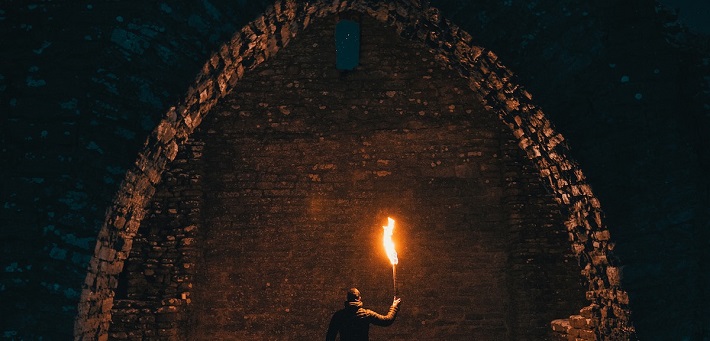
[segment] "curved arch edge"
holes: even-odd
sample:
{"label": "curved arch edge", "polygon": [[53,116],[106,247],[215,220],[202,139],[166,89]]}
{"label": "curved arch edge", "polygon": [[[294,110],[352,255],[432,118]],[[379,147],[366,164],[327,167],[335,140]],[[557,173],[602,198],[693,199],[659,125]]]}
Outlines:
{"label": "curved arch edge", "polygon": [[395,29],[405,38],[420,42],[437,56],[440,63],[455,70],[467,80],[473,96],[488,109],[497,112],[501,121],[509,127],[520,147],[533,162],[558,203],[567,209],[565,225],[569,235],[572,250],[581,260],[581,273],[588,280],[589,290],[587,295],[590,305],[581,309],[580,316],[598,319],[601,323],[588,327],[597,336],[631,339],[635,333],[630,317],[628,294],[621,288],[618,261],[615,257],[609,231],[603,222],[601,206],[579,166],[571,159],[563,136],[556,131],[541,109],[533,103],[531,94],[518,84],[513,73],[502,64],[494,52],[476,45],[472,36],[444,18],[436,8],[428,7],[427,2],[400,0],[390,2],[361,0],[353,1],[320,1],[302,4],[294,0],[277,1],[259,17],[245,26],[209,58],[182,101],[169,109],[147,139],[133,167],[126,174],[98,234],[96,245],[83,286],[74,327],[74,336],[76,340],[103,339],[107,337],[117,278],[130,252],[133,239],[143,218],[146,205],[152,197],[163,172],[176,155],[178,150],[217,102],[232,90],[243,75],[274,55],[310,23],[311,19],[351,10],[362,12]]}

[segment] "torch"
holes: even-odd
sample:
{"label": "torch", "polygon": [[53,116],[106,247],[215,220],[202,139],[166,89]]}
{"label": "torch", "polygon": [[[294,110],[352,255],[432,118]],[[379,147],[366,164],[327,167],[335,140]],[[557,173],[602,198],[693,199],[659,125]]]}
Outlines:
{"label": "torch", "polygon": [[398,264],[398,260],[397,253],[395,249],[394,242],[392,241],[392,237],[394,226],[395,221],[391,218],[388,217],[388,226],[382,226],[384,230],[383,239],[383,244],[388,257],[392,265],[393,278],[394,292],[396,297],[398,295],[398,291],[396,277],[396,264]]}

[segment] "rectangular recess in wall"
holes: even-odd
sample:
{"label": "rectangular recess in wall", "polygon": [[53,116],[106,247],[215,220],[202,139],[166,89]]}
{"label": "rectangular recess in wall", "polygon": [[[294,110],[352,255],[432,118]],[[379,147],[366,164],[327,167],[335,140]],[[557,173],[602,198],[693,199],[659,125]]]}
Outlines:
{"label": "rectangular recess in wall", "polygon": [[336,68],[339,70],[353,70],[359,65],[360,43],[360,24],[351,20],[340,20],[337,24],[335,29],[336,51]]}

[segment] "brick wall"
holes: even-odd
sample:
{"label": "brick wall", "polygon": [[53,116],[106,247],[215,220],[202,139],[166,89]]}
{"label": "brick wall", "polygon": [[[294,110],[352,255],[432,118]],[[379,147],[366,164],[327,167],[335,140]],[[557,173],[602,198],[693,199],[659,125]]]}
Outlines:
{"label": "brick wall", "polygon": [[[236,32],[241,37],[224,46],[233,57],[224,57],[248,71],[256,56],[263,61],[262,46],[237,30],[246,25],[266,33],[272,29],[249,23],[275,1],[208,0],[189,4],[132,1],[91,3],[44,1],[24,6],[0,7],[0,19],[6,47],[0,67],[0,132],[4,165],[0,170],[2,265],[0,296],[3,306],[0,334],[12,339],[69,339],[79,303],[77,334],[93,340],[99,320],[107,318],[113,290],[108,286],[123,257],[137,225],[122,223],[140,220],[141,197],[151,194],[144,170],[160,173],[163,162],[154,139],[141,151],[145,138],[163,115],[178,128],[184,111],[165,111],[189,101],[191,112],[198,112],[191,99],[201,97],[189,85],[218,79],[207,77],[193,83],[198,70],[213,52]],[[571,154],[579,161],[603,207],[604,216],[623,264],[624,289],[630,292],[634,323],[641,338],[702,338],[710,328],[706,306],[708,263],[697,260],[708,259],[708,194],[706,142],[708,86],[707,38],[690,33],[675,21],[677,17],[652,0],[584,3],[577,1],[476,1],[442,0],[431,3],[462,30],[443,34],[439,41],[461,41],[462,33],[471,33],[473,44],[495,51],[529,91],[571,145]],[[292,34],[327,1],[309,1],[309,15],[287,10]],[[382,18],[390,24],[406,21],[407,10],[385,8]],[[419,21],[404,31],[433,21],[414,12]],[[93,259],[88,277],[86,266],[99,252],[110,259]],[[140,151],[142,168],[131,165]],[[387,7],[367,0],[369,8]],[[280,31],[284,19],[272,21]],[[98,249],[93,248],[100,228]],[[337,1],[346,8],[353,2]],[[189,133],[182,129],[178,141]],[[484,53],[478,60],[490,60]]]}
{"label": "brick wall", "polygon": [[195,268],[196,257],[199,253],[195,240],[200,222],[200,210],[202,206],[201,156],[203,147],[200,142],[190,141],[183,145],[173,161],[170,168],[163,173],[161,181],[146,211],[146,216],[133,239],[130,256],[124,263],[124,267],[118,279],[112,310],[112,321],[108,335],[112,339],[139,339],[167,337],[184,337],[184,330],[179,328],[188,319],[184,307],[189,303]]}
{"label": "brick wall", "polygon": [[[133,169],[129,170],[98,238],[95,255],[91,262],[80,301],[75,331],[78,338],[105,337],[118,276],[130,248],[131,242],[145,214],[146,200],[152,197],[163,172],[175,157],[179,147],[221,99],[251,70],[267,61],[301,29],[317,18],[326,17],[334,12],[353,9],[372,16],[381,23],[393,27],[400,36],[422,43],[443,70],[452,69],[464,79],[473,103],[482,103],[484,109],[498,116],[512,135],[527,159],[532,162],[552,194],[549,198],[564,209],[566,218],[564,222],[572,248],[589,286],[586,298],[593,303],[586,309],[592,313],[594,335],[627,338],[633,334],[625,292],[619,287],[617,262],[607,228],[601,219],[600,205],[578,167],[567,155],[567,146],[561,143],[565,139],[556,132],[541,110],[531,102],[531,95],[516,83],[513,74],[502,65],[494,53],[473,44],[471,36],[443,18],[435,8],[421,8],[419,3],[319,3],[302,7],[288,1],[279,3],[244,28],[210,58],[183,101],[169,110],[149,138]],[[437,169],[420,175],[438,177],[452,176],[451,168],[439,167],[443,162],[435,159],[438,152],[446,155],[446,147],[430,150],[430,166]],[[332,129],[340,127],[349,115],[341,110],[330,118],[314,112],[309,113]],[[272,130],[289,132],[289,124],[267,122]],[[467,166],[453,167],[453,176],[466,178]],[[395,99],[399,91],[387,90],[377,103],[383,104],[386,97]],[[333,185],[317,184],[319,193],[337,190]],[[500,330],[501,321],[485,320],[492,331]],[[279,188],[268,188],[270,195],[285,195]],[[327,164],[313,169],[331,170],[335,166]],[[292,112],[285,106],[278,111],[287,116]],[[298,89],[302,84],[295,82],[285,85]],[[260,108],[269,108],[269,102],[258,102]],[[447,104],[446,109],[456,112],[456,105]],[[387,171],[377,171],[376,176],[388,176]],[[298,132],[303,122],[296,122],[294,131]],[[312,207],[319,208],[323,200],[318,199]],[[517,224],[515,210],[509,216]],[[318,180],[320,175],[315,172],[310,180]],[[374,126],[396,123],[392,120]],[[319,110],[329,109],[324,105],[318,105]],[[365,100],[362,104],[378,106]],[[305,56],[291,61],[301,62]],[[507,321],[515,321],[514,313]],[[396,110],[399,116],[405,111]],[[254,93],[256,98],[263,95]]]}
{"label": "brick wall", "polygon": [[[559,207],[542,186],[536,171],[497,116],[464,95],[465,81],[439,63],[418,44],[407,42],[369,17],[363,17],[362,66],[353,73],[341,74],[334,70],[333,18],[321,19],[280,55],[245,77],[227,98],[210,114],[195,137],[205,144],[206,163],[198,177],[181,151],[165,173],[136,237],[118,288],[110,336],[114,339],[165,337],[197,339],[293,339],[322,337],[331,313],[341,307],[344,289],[358,285],[373,308],[384,310],[392,297],[391,272],[381,248],[381,224],[388,214],[397,218],[400,249],[399,286],[406,303],[395,327],[372,333],[397,338],[500,338],[536,340],[547,336],[551,318],[568,314],[581,304],[583,293],[565,236]],[[194,290],[190,290],[193,278],[188,275],[177,291],[174,264],[179,262],[180,226],[195,223],[195,202],[203,180],[206,188],[200,236],[196,242],[204,257],[198,262]],[[173,304],[180,296],[193,307]],[[192,153],[193,164],[201,162],[201,153]],[[190,314],[190,326],[183,329],[185,315]]]}
{"label": "brick wall", "polygon": [[315,21],[296,41],[241,80],[238,86],[206,118],[195,137],[205,142],[205,209],[200,244],[205,256],[197,268],[190,339],[317,339],[323,336],[331,314],[341,308],[346,288],[360,287],[367,305],[384,312],[392,297],[391,269],[381,248],[381,226],[389,214],[399,221],[395,233],[400,248],[399,285],[404,301],[398,323],[387,329],[373,329],[372,334],[393,339],[496,339],[539,340],[548,334],[550,320],[576,311],[584,299],[576,262],[572,261],[559,205],[544,189],[535,169],[495,113],[484,109],[466,89],[466,81],[439,63],[422,45],[408,42],[367,15],[362,18],[362,65],[352,73],[341,74],[334,69],[334,16]]}

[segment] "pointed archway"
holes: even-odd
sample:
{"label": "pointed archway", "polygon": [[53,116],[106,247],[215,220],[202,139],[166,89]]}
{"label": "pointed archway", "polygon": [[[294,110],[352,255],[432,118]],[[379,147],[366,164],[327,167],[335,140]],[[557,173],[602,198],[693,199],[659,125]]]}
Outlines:
{"label": "pointed archway", "polygon": [[245,27],[206,62],[202,71],[182,102],[169,110],[150,136],[133,169],[129,170],[101,229],[82,293],[75,325],[75,338],[80,339],[104,338],[107,334],[118,277],[131,250],[134,237],[144,217],[147,204],[152,197],[164,171],[206,115],[249,72],[270,58],[315,19],[345,11],[356,11],[372,17],[381,23],[395,28],[402,37],[423,43],[436,57],[439,63],[456,71],[465,81],[473,98],[487,110],[497,113],[500,120],[508,127],[527,157],[535,164],[541,177],[557,202],[565,209],[566,226],[574,254],[578,257],[582,273],[588,280],[590,305],[582,309],[587,318],[597,322],[574,324],[577,329],[587,329],[601,336],[624,337],[633,334],[628,315],[628,296],[619,286],[619,274],[609,234],[602,219],[601,206],[579,168],[571,159],[562,137],[532,100],[532,96],[516,83],[513,74],[502,65],[494,53],[476,45],[471,36],[443,18],[437,10],[413,1],[380,2],[366,1],[340,2],[319,2],[304,5],[291,1],[279,1],[262,16]]}

